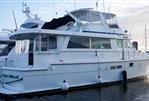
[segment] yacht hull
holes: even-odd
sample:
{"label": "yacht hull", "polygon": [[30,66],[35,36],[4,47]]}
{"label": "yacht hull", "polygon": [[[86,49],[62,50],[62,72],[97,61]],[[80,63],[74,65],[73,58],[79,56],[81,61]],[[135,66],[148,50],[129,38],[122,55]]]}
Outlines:
{"label": "yacht hull", "polygon": [[148,59],[144,60],[124,61],[123,62],[117,61],[119,62],[113,62],[93,63],[79,63],[55,64],[51,64],[49,68],[45,69],[29,69],[23,70],[7,68],[2,68],[1,71],[1,76],[2,74],[1,80],[0,93],[9,95],[24,94],[43,91],[64,90],[62,91],[68,90],[74,88],[89,86],[95,85],[114,84],[112,83],[122,81],[123,77],[122,72],[125,70],[127,73],[127,79],[130,80],[138,78],[147,76],[149,67]]}

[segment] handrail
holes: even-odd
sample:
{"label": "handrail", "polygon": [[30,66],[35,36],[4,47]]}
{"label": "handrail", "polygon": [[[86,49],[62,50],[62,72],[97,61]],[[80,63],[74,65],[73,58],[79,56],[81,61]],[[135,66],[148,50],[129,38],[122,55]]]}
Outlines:
{"label": "handrail", "polygon": [[2,84],[8,84],[16,82],[21,81],[24,79],[22,78],[19,79],[7,82],[4,82],[0,81]]}

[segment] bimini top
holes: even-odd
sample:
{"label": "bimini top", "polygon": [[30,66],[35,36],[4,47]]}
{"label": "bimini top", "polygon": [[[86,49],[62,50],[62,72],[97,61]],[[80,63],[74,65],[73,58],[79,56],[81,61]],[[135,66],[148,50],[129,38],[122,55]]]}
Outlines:
{"label": "bimini top", "polygon": [[[72,14],[77,18],[82,21],[93,22],[101,21],[100,20],[100,14],[102,14],[103,15],[105,19],[111,19],[115,17],[116,15],[111,13],[107,13],[96,11],[95,11],[91,8],[83,8],[85,9],[81,9],[70,12]],[[66,16],[69,14],[65,15]]]}
{"label": "bimini top", "polygon": [[66,16],[59,18],[56,19],[55,17],[52,21],[49,22],[46,22],[42,27],[42,29],[55,29],[68,23],[69,22],[75,22],[75,20],[71,17],[69,15],[67,16]]}

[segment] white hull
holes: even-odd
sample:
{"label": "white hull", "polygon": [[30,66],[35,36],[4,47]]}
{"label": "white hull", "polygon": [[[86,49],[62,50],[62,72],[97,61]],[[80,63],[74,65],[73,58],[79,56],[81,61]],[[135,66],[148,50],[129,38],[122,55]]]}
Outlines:
{"label": "white hull", "polygon": [[[130,61],[136,64],[132,67],[128,67],[130,62],[113,62],[99,63],[101,64],[96,63],[90,64],[92,63],[82,63],[76,64],[78,63],[68,64],[55,64],[51,65],[48,69],[28,70],[16,70],[6,69],[2,69],[2,74],[14,74],[19,77],[18,80],[17,80],[7,77],[4,76],[2,79],[5,83],[1,84],[0,93],[7,94],[20,94],[36,92],[41,91],[49,90],[64,89],[61,87],[66,86],[62,83],[65,81],[66,81],[68,88],[75,87],[90,85],[99,83],[100,84],[104,83],[113,82],[117,81],[122,80],[122,71],[125,70],[127,71],[127,79],[130,79],[145,76],[148,74],[148,69],[149,69],[147,61],[149,61],[149,60],[137,60],[133,61]],[[121,66],[125,68],[112,68],[114,69],[106,68],[112,65],[123,65]],[[100,77],[100,78],[97,77],[101,76]],[[15,82],[10,82],[13,81]]]}

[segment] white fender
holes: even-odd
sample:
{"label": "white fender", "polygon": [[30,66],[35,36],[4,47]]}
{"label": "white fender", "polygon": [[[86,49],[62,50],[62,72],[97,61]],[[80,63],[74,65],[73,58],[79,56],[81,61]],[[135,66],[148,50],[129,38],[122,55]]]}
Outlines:
{"label": "white fender", "polygon": [[100,76],[100,78],[97,78],[97,80],[99,83],[104,81],[103,80]]}
{"label": "white fender", "polygon": [[69,88],[69,84],[64,80],[61,85],[61,89],[64,90],[68,90]]}

